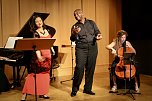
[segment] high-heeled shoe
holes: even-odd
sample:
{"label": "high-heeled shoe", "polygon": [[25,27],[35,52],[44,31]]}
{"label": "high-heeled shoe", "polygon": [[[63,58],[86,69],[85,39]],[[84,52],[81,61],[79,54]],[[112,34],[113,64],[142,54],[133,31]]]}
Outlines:
{"label": "high-heeled shoe", "polygon": [[51,98],[46,95],[40,95],[39,98],[50,99],[48,98]]}
{"label": "high-heeled shoe", "polygon": [[23,94],[22,97],[21,101],[26,101],[27,94]]}

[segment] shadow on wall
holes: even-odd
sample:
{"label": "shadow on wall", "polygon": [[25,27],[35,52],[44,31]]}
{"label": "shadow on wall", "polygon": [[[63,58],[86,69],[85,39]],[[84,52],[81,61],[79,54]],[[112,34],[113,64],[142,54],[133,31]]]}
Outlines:
{"label": "shadow on wall", "polygon": [[136,50],[136,57],[135,58],[136,62],[141,74],[152,75],[152,63],[151,65],[152,59],[151,61],[152,53],[152,48],[150,44],[152,44],[152,40],[133,40],[135,41],[131,41],[131,42],[133,46]]}

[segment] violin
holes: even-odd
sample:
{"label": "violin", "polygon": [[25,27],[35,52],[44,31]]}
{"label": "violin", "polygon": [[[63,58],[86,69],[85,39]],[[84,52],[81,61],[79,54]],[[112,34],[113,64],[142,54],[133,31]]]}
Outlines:
{"label": "violin", "polygon": [[[124,57],[124,47],[121,47],[118,51],[118,57],[120,58],[118,64],[116,66],[115,72],[118,77],[118,78],[123,79],[128,79],[136,77],[135,76],[136,70],[135,66],[130,62],[133,62],[129,59],[126,60],[129,61],[129,64],[126,64],[125,61],[126,61]],[[127,53],[134,53],[132,49],[130,47],[126,47],[125,51],[125,55]]]}

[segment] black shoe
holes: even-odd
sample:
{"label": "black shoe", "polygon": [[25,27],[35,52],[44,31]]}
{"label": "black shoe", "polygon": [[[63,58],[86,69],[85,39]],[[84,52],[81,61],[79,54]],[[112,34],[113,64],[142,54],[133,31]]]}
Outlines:
{"label": "black shoe", "polygon": [[25,100],[20,100],[23,101],[27,101]]}
{"label": "black shoe", "polygon": [[72,91],[71,93],[71,97],[72,97],[76,96],[77,92],[78,91]]}
{"label": "black shoe", "polygon": [[85,91],[84,89],[83,93],[90,94],[91,95],[95,95],[95,93],[91,91]]}
{"label": "black shoe", "polygon": [[49,99],[50,97],[42,95],[40,95],[39,98]]}

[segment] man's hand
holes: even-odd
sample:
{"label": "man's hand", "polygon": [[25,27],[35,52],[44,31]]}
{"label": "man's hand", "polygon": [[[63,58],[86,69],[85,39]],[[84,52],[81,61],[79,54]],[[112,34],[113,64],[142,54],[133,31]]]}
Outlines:
{"label": "man's hand", "polygon": [[78,34],[81,30],[82,29],[78,26],[74,26],[72,30],[73,32],[73,34]]}
{"label": "man's hand", "polygon": [[99,33],[96,37],[97,41],[98,40],[102,39],[102,35],[100,34]]}

